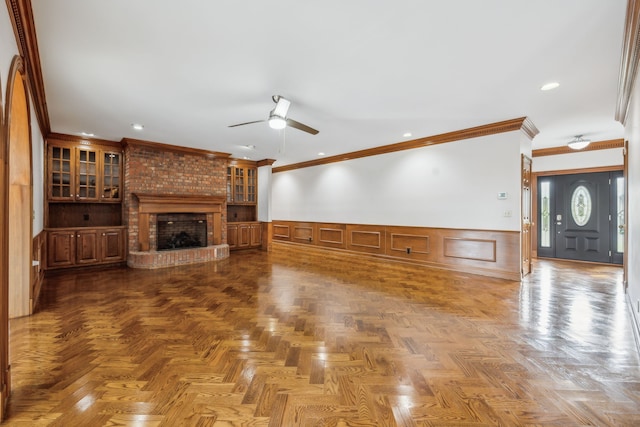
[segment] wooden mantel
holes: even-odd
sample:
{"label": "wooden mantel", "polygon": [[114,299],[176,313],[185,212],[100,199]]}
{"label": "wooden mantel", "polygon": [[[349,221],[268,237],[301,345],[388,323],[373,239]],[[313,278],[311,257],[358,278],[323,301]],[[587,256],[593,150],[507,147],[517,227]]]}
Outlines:
{"label": "wooden mantel", "polygon": [[213,218],[213,231],[212,240],[207,242],[208,246],[222,244],[222,216],[224,204],[227,199],[223,196],[191,195],[165,194],[133,193],[138,200],[138,239],[140,251],[150,251],[150,246],[149,242],[150,214],[167,213],[198,213],[211,214]]}

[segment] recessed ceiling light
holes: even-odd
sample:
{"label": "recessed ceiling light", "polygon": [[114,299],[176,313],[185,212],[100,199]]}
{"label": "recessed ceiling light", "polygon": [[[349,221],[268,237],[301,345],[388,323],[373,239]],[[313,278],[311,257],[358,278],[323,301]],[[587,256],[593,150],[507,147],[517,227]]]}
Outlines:
{"label": "recessed ceiling light", "polygon": [[545,91],[553,90],[554,89],[558,87],[559,87],[560,84],[557,82],[549,82],[540,87],[540,90]]}
{"label": "recessed ceiling light", "polygon": [[144,125],[135,123],[131,125],[134,130],[140,131],[144,129]]}
{"label": "recessed ceiling light", "polygon": [[319,151],[318,156],[323,156],[326,154],[324,152],[320,152]]}
{"label": "recessed ceiling light", "polygon": [[411,137],[412,135],[412,133],[411,132],[407,132],[403,134],[403,137]]}
{"label": "recessed ceiling light", "polygon": [[88,137],[92,137],[96,135],[93,133],[81,132],[82,135]]}

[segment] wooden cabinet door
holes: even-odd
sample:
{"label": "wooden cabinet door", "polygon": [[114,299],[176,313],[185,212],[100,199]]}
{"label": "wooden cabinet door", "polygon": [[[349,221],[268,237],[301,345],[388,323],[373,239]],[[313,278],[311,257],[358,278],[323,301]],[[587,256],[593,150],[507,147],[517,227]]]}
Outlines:
{"label": "wooden cabinet door", "polygon": [[124,252],[124,230],[120,229],[115,229],[111,230],[102,230],[100,238],[100,260],[111,262],[122,261],[125,259]]}
{"label": "wooden cabinet door", "polygon": [[234,202],[233,193],[233,174],[234,168],[230,166],[228,167],[227,168],[227,178],[226,185],[227,199],[227,203],[232,203]]}
{"label": "wooden cabinet door", "polygon": [[255,247],[260,247],[262,243],[262,228],[261,224],[257,223],[259,224],[251,224],[250,229],[250,246]]}
{"label": "wooden cabinet door", "polygon": [[82,148],[78,148],[76,154],[76,200],[90,200],[95,201],[99,200],[98,196],[99,160],[99,153],[95,150]]}
{"label": "wooden cabinet door", "polygon": [[246,203],[246,169],[241,167],[234,167],[234,190],[233,199],[235,203]]}
{"label": "wooden cabinet door", "polygon": [[75,199],[76,190],[75,185],[75,150],[69,147],[55,146],[49,146],[48,153],[48,160],[47,195],[49,200],[53,200],[70,201]]}
{"label": "wooden cabinet door", "polygon": [[101,185],[100,192],[102,201],[120,201],[122,192],[121,183],[122,179],[121,175],[122,167],[122,152],[107,151],[102,152],[101,177]]}
{"label": "wooden cabinet door", "polygon": [[98,231],[94,229],[90,229],[86,230],[80,230],[76,231],[76,264],[88,264],[97,263],[99,259],[98,248]]}
{"label": "wooden cabinet door", "polygon": [[47,233],[47,267],[62,267],[75,265],[76,253],[76,234],[74,231],[64,230],[59,231],[51,231]]}
{"label": "wooden cabinet door", "polygon": [[251,242],[251,229],[250,225],[245,223],[246,224],[238,224],[238,248],[246,248],[250,246]]}
{"label": "wooden cabinet door", "polygon": [[228,222],[227,227],[227,245],[228,243],[230,249],[234,249],[238,247],[238,225],[236,224],[229,224]]}
{"label": "wooden cabinet door", "polygon": [[248,166],[241,166],[237,165],[227,167],[227,203],[234,205],[257,205],[257,195],[258,175],[256,167]]}
{"label": "wooden cabinet door", "polygon": [[246,202],[253,204],[257,203],[257,168],[246,168],[245,174],[246,176],[246,186],[245,190],[246,198]]}

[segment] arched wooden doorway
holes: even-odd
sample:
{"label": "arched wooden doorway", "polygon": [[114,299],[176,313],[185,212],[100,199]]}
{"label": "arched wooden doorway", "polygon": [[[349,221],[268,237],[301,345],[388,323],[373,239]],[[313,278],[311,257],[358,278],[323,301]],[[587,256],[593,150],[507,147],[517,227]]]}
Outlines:
{"label": "arched wooden doorway", "polygon": [[[7,187],[8,180],[7,173],[7,155],[6,134],[4,124],[4,113],[2,107],[2,102],[0,102],[0,421],[4,419],[5,411],[5,406],[8,395],[9,387],[9,383],[8,379],[9,375],[8,348],[9,331],[8,316],[8,293],[7,254],[8,245],[7,238],[8,225],[7,214],[8,209],[7,204],[8,203],[7,196],[8,192]],[[0,100],[2,96],[2,90],[3,84],[2,75],[0,75]]]}
{"label": "arched wooden doorway", "polygon": [[30,290],[31,286],[30,275],[32,231],[32,178],[29,108],[23,63],[20,57],[14,57],[7,80],[6,100],[0,135],[0,278],[0,420],[4,418],[5,405],[11,391],[11,379],[9,353],[9,318],[31,314]]}
{"label": "arched wooden doorway", "polygon": [[8,208],[9,242],[8,254],[9,292],[9,318],[30,315],[32,303],[30,282],[32,237],[32,196],[30,127],[29,122],[29,111],[26,85],[20,60],[15,60],[7,93],[7,111],[9,115],[6,120],[8,150],[9,204]]}

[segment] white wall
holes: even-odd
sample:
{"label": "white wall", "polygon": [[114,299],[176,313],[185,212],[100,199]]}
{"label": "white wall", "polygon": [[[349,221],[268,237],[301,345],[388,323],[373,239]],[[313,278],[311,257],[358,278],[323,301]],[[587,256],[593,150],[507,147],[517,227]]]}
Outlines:
{"label": "white wall", "polygon": [[43,230],[44,226],[44,139],[40,130],[37,119],[32,99],[29,97],[30,102],[31,126],[32,148],[32,161],[33,215],[33,235],[34,237]]}
{"label": "white wall", "polygon": [[618,166],[623,166],[623,152],[622,148],[578,152],[565,154],[537,157],[533,159],[532,166],[533,172],[554,171],[573,169],[585,169],[597,167]]}
{"label": "white wall", "polygon": [[636,75],[636,79],[629,109],[627,121],[625,125],[625,139],[629,140],[628,167],[628,184],[629,192],[628,196],[629,210],[626,217],[629,247],[628,245],[628,299],[631,311],[633,312],[637,330],[640,331],[640,311],[638,307],[640,303],[640,84]]}
{"label": "white wall", "polygon": [[257,220],[263,222],[272,222],[272,212],[271,208],[272,204],[271,190],[272,180],[272,166],[270,165],[259,167],[257,172],[258,174],[258,189],[257,195],[258,199],[257,210]]}
{"label": "white wall", "polygon": [[[523,132],[517,131],[426,147],[273,174],[272,199],[272,213],[274,220],[284,220],[365,224],[396,225],[519,231],[520,227],[520,154],[522,150]],[[497,195],[500,191],[508,194],[507,200],[498,200]],[[505,211],[511,211],[511,217],[504,217]]]}

